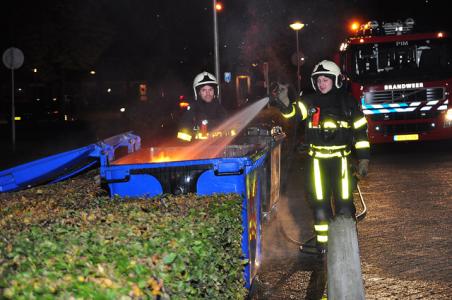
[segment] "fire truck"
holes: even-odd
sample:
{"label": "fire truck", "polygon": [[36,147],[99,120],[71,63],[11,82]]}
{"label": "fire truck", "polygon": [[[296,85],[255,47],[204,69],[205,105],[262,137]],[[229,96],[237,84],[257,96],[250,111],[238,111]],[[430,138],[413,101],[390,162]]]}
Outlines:
{"label": "fire truck", "polygon": [[353,95],[360,103],[368,122],[368,135],[371,143],[388,143],[404,141],[416,141],[448,139],[452,139],[452,105],[449,99],[452,91],[452,42],[447,32],[414,33],[414,20],[410,18],[404,21],[400,21],[380,24],[376,21],[371,21],[356,27],[355,35],[347,39],[341,45],[337,61],[346,75],[346,81]]}

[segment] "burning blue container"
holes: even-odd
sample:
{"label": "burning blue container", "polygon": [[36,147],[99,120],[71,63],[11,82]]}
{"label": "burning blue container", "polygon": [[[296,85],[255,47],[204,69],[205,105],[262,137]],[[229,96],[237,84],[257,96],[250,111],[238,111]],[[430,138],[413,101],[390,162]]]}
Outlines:
{"label": "burning blue container", "polygon": [[[151,162],[158,158],[169,158],[184,151],[184,147],[158,148],[143,149],[119,159],[111,161],[103,158],[101,166],[101,176],[104,182],[108,185],[111,196],[132,197],[150,197],[166,193],[178,194],[195,193],[202,195],[209,195],[223,193],[236,193],[242,196],[242,224],[243,228],[242,245],[244,256],[249,262],[245,268],[246,287],[250,288],[252,281],[258,270],[262,259],[262,231],[263,223],[270,218],[279,199],[280,179],[280,163],[281,145],[284,135],[280,128],[264,129],[255,127],[247,128],[242,140],[234,141],[234,145],[226,146],[216,157],[187,160],[164,162]],[[212,152],[219,149],[211,148]]]}
{"label": "burning blue container", "polygon": [[[262,240],[264,223],[271,219],[279,200],[280,180],[280,166],[281,144],[285,136],[280,127],[268,129],[250,127],[239,137],[234,140],[234,144],[220,149],[212,145],[206,153],[218,153],[207,158],[201,157],[195,159],[166,162],[151,162],[159,158],[166,158],[184,152],[184,147],[141,149],[141,138],[131,133],[124,133],[84,147],[61,153],[14,167],[0,172],[0,192],[11,192],[42,184],[58,182],[75,175],[89,168],[100,164],[101,179],[108,185],[110,196],[135,197],[150,197],[166,193],[178,194],[193,193],[208,195],[224,193],[236,193],[242,196],[242,224],[243,228],[242,247],[244,258],[248,260],[244,273],[247,289],[250,287],[262,261]],[[127,149],[128,154],[121,158],[117,158],[119,149]]]}

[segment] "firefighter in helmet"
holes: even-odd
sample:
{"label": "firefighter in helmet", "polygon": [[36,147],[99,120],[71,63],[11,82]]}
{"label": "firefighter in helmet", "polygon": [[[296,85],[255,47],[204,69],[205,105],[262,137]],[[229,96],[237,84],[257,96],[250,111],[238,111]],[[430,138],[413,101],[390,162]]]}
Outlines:
{"label": "firefighter in helmet", "polygon": [[205,71],[197,75],[196,75],[193,82],[193,86],[195,101],[191,103],[187,110],[181,119],[177,138],[184,141],[192,141],[195,139],[206,139],[209,133],[208,129],[213,129],[226,119],[227,115],[226,111],[222,105],[218,102],[218,82],[214,75]]}
{"label": "firefighter in helmet", "polygon": [[367,135],[367,122],[356,101],[346,92],[342,89],[343,79],[340,69],[333,61],[323,60],[316,65],[311,75],[311,80],[315,93],[303,96],[291,104],[284,89],[288,87],[278,83],[272,90],[273,97],[272,103],[278,107],[286,119],[298,115],[305,123],[305,142],[308,146],[308,161],[306,179],[307,197],[314,210],[314,228],[318,250],[323,254],[326,250],[328,235],[328,224],[333,215],[345,215],[355,218],[355,208],[352,194],[354,186],[350,154],[353,152],[358,160],[357,176],[365,177],[368,171],[370,146]]}

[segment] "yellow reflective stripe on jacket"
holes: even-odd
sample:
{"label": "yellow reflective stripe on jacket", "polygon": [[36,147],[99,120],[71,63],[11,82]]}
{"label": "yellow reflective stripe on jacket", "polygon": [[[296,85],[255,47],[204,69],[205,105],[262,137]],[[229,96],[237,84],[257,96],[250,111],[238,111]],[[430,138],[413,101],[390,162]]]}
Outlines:
{"label": "yellow reflective stripe on jacket", "polygon": [[[324,122],[322,127],[325,128],[337,128],[336,123],[328,121],[327,121],[325,122]],[[336,122],[338,123],[340,128],[350,128],[349,123],[345,121],[340,121]],[[308,126],[309,128],[313,128],[312,122],[308,122]],[[315,127],[318,128],[318,126]]]}
{"label": "yellow reflective stripe on jacket", "polygon": [[295,108],[292,104],[292,111],[290,113],[286,114],[282,113],[282,116],[285,118],[290,118],[294,116],[296,112]]}
{"label": "yellow reflective stripe on jacket", "polygon": [[355,148],[358,149],[370,148],[370,143],[367,141],[359,141],[355,144]]}
{"label": "yellow reflective stripe on jacket", "polygon": [[311,144],[310,143],[310,147],[317,150],[337,150],[346,149],[347,147],[347,145],[331,146],[319,146]]}
{"label": "yellow reflective stripe on jacket", "polygon": [[305,105],[302,102],[298,101],[298,106],[301,112],[302,118],[302,120],[306,119],[308,115],[307,109]]}
{"label": "yellow reflective stripe on jacket", "polygon": [[325,121],[323,124],[323,128],[337,128],[337,126],[334,122],[330,121]]}
{"label": "yellow reflective stripe on jacket", "polygon": [[339,127],[337,126],[338,124],[340,128],[350,128],[350,126],[348,122],[344,121],[330,121],[328,120],[324,122],[322,127],[325,128],[335,128]]}
{"label": "yellow reflective stripe on jacket", "polygon": [[339,121],[339,126],[342,128],[349,128],[351,127],[348,122],[344,121]]}
{"label": "yellow reflective stripe on jacket", "polygon": [[311,149],[308,153],[311,157],[318,158],[326,158],[339,157],[343,157],[347,156],[352,152],[350,151],[339,151],[331,153],[324,153],[312,150]]}
{"label": "yellow reflective stripe on jacket", "polygon": [[212,131],[214,132],[210,132],[210,137],[215,138],[221,137],[223,136],[223,132],[221,131]]}
{"label": "yellow reflective stripe on jacket", "polygon": [[362,117],[362,118],[356,121],[355,121],[353,125],[354,129],[357,129],[363,126],[367,123],[367,121],[365,117]]}
{"label": "yellow reflective stripe on jacket", "polygon": [[185,141],[190,141],[192,140],[192,136],[191,135],[184,132],[178,132],[177,134],[177,138]]}
{"label": "yellow reflective stripe on jacket", "polygon": [[203,134],[198,132],[195,136],[195,139],[201,140],[205,140],[209,138],[209,135],[208,134],[204,135]]}

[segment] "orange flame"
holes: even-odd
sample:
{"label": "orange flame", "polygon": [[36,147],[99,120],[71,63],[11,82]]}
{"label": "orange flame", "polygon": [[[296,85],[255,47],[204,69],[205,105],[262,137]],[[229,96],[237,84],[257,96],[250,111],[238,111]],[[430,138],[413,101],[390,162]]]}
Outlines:
{"label": "orange flame", "polygon": [[161,151],[157,156],[153,156],[153,152],[151,150],[150,161],[148,161],[152,163],[159,162],[164,162],[173,161],[173,159],[169,156],[165,154],[165,151]]}

